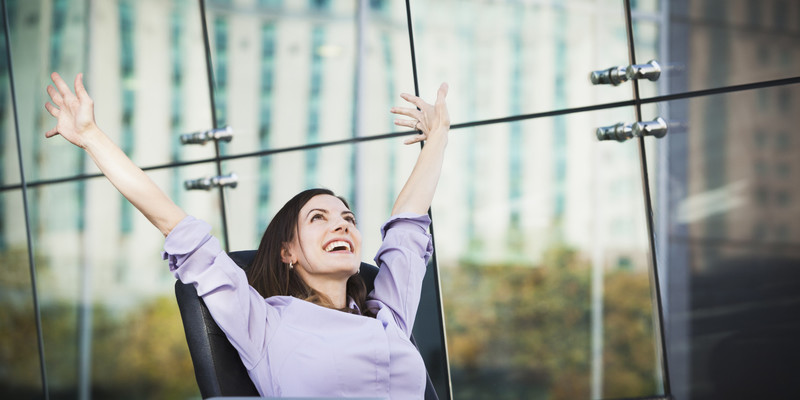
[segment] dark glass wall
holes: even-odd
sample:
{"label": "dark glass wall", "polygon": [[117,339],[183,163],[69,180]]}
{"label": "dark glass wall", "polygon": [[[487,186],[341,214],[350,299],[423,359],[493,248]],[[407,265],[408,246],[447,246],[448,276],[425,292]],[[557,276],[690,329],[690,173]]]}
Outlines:
{"label": "dark glass wall", "polygon": [[789,377],[799,370],[800,347],[791,338],[797,334],[800,284],[798,277],[798,213],[796,189],[800,183],[797,160],[800,150],[794,132],[797,125],[798,65],[800,53],[800,3],[783,1],[682,1],[671,1],[659,12],[658,23],[642,21],[640,33],[649,32],[662,46],[651,48],[635,46],[644,59],[657,58],[671,68],[663,81],[649,94],[655,102],[645,107],[653,116],[659,114],[670,120],[676,129],[649,150],[658,183],[654,185],[659,257],[666,289],[664,306],[667,311],[667,335],[670,346],[671,377],[676,398],[707,399],[728,398],[793,398],[795,390]]}

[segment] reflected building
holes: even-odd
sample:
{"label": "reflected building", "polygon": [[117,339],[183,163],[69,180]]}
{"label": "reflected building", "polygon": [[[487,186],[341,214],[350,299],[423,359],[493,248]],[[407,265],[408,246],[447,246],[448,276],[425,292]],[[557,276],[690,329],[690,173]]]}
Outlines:
{"label": "reflected building", "polygon": [[[702,134],[687,135],[688,152],[683,159],[687,166],[687,197],[678,207],[679,219],[690,226],[689,233],[693,242],[703,249],[695,254],[692,264],[698,272],[710,268],[709,259],[733,257],[764,251],[774,256],[798,256],[790,244],[800,241],[800,232],[791,227],[791,222],[800,219],[800,209],[796,200],[800,194],[793,172],[800,168],[800,144],[791,133],[796,123],[792,113],[797,91],[790,86],[782,86],[772,89],[760,89],[733,96],[699,99],[687,115],[689,126],[703,128]],[[726,13],[719,13],[713,2],[707,2],[705,9],[698,4],[688,10],[688,18],[698,22],[690,32],[689,59],[695,61],[689,65],[689,75],[674,82],[690,90],[701,85],[719,87],[734,84],[756,71],[762,80],[779,79],[800,55],[796,42],[798,21],[789,17],[800,12],[800,6],[791,2],[779,1],[760,2],[738,1],[726,8]]]}
{"label": "reflected building", "polygon": [[[796,364],[785,356],[796,357],[800,348],[778,338],[797,335],[797,322],[786,316],[797,314],[797,273],[800,209],[798,176],[800,145],[795,136],[797,97],[800,93],[794,85],[780,85],[668,103],[670,116],[674,121],[686,121],[686,127],[670,135],[662,189],[669,205],[660,211],[667,279],[668,336],[676,397],[698,399],[717,398],[721,396],[782,398],[794,391],[773,374],[757,372],[774,368],[796,370]],[[674,93],[780,79],[791,75],[800,57],[798,42],[800,3],[781,1],[671,1],[670,56],[673,60],[688,60],[685,74],[671,74],[669,92]],[[735,382],[727,377],[746,373],[749,378]]]}

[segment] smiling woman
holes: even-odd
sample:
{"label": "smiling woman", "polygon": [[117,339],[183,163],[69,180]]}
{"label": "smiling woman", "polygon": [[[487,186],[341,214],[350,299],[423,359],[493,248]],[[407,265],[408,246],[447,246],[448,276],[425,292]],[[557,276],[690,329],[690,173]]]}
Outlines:
{"label": "smiling woman", "polygon": [[366,288],[357,272],[361,261],[361,235],[355,224],[355,217],[346,201],[326,189],[310,189],[300,193],[289,200],[270,222],[263,236],[253,264],[248,270],[248,277],[253,287],[264,297],[279,295],[289,295],[327,307],[347,311],[354,310],[346,304],[349,297],[360,310],[365,310]]}
{"label": "smiling woman", "polygon": [[433,248],[427,229],[430,223],[427,214],[440,176],[450,123],[445,101],[447,85],[440,86],[435,106],[407,93],[400,96],[416,108],[393,107],[390,112],[409,117],[395,121],[396,125],[419,129],[421,133],[406,141],[407,145],[426,140],[414,167],[393,208],[391,217],[382,227],[383,242],[374,259],[380,268],[374,283],[376,288],[368,294],[358,272],[361,259],[361,236],[347,202],[325,189],[312,189],[301,192],[284,205],[267,227],[248,276],[233,262],[210,233],[210,225],[187,214],[167,197],[95,124],[93,103],[82,83],[82,74],[75,78],[75,94],[57,73],[51,74],[55,86],[46,87],[51,100],[44,106],[58,122],[45,136],[59,135],[85,150],[112,184],[166,237],[163,255],[174,275],[184,283],[193,284],[221,329],[236,349],[261,396],[422,398],[426,384],[424,363],[410,337],[420,298],[422,281]]}

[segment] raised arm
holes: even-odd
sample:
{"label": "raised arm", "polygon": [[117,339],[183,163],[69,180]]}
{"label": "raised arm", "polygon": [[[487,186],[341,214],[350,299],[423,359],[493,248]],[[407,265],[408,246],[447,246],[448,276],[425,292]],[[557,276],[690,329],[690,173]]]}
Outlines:
{"label": "raised arm", "polygon": [[124,152],[105,135],[95,123],[93,103],[84,86],[82,73],[77,75],[74,82],[75,92],[74,94],[60,75],[54,72],[51,77],[55,86],[48,85],[47,92],[52,100],[44,105],[48,112],[57,119],[56,127],[44,134],[47,138],[60,135],[73,144],[85,150],[102,172],[124,197],[129,201],[158,229],[166,236],[186,215],[145,173],[130,160]]}
{"label": "raised arm", "polygon": [[420,98],[409,94],[401,94],[402,98],[416,106],[416,108],[393,107],[390,112],[412,118],[395,120],[396,125],[419,129],[422,133],[406,141],[406,145],[425,140],[425,143],[410,175],[393,206],[392,215],[408,212],[419,214],[425,214],[430,207],[441,172],[445,148],[447,144],[450,125],[449,115],[445,100],[448,90],[447,84],[443,83],[438,90],[435,105],[428,104]]}

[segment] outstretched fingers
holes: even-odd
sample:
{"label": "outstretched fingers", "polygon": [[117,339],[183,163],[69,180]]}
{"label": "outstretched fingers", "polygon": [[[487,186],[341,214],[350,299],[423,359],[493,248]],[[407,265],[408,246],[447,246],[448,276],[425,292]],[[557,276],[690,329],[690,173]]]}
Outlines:
{"label": "outstretched fingers", "polygon": [[75,92],[78,98],[82,102],[91,103],[92,101],[83,83],[83,73],[79,73],[76,77],[74,82]]}
{"label": "outstretched fingers", "polygon": [[401,93],[401,98],[413,104],[419,108],[420,109],[422,109],[426,104],[424,100],[416,96],[409,94],[405,93]]}
{"label": "outstretched fingers", "polygon": [[410,119],[395,119],[394,124],[401,127],[407,127],[414,130],[422,129],[422,124],[423,116],[422,112],[416,109],[409,108],[405,107],[393,107],[391,110],[392,113],[409,117]]}
{"label": "outstretched fingers", "polygon": [[418,109],[414,109],[405,107],[393,107],[392,109],[391,107],[391,112],[397,114],[407,116],[411,118],[417,119],[417,120],[421,118],[422,114],[421,113]]}
{"label": "outstretched fingers", "polygon": [[416,125],[419,124],[417,120],[397,119],[396,120],[395,118],[394,123],[395,125],[403,127],[407,127],[412,129],[416,129]]}
{"label": "outstretched fingers", "polygon": [[54,85],[47,85],[46,90],[51,100],[44,105],[50,115],[56,118],[56,126],[44,134],[48,138],[59,134],[75,145],[82,146],[83,134],[94,127],[93,103],[83,83],[83,74],[78,74],[74,81],[74,93],[58,72],[53,72],[50,76]]}
{"label": "outstretched fingers", "polygon": [[57,106],[62,107],[64,103],[64,100],[60,93],[52,85],[48,85],[46,89],[47,92],[51,99],[53,104]]}
{"label": "outstretched fingers", "polygon": [[45,103],[45,105],[46,110],[54,117],[57,119],[61,111],[60,109],[49,102]]}
{"label": "outstretched fingers", "polygon": [[63,79],[56,71],[51,74],[51,78],[57,89],[59,93],[64,100],[68,100],[73,94],[69,87]]}
{"label": "outstretched fingers", "polygon": [[[62,111],[57,107],[49,102],[45,103],[45,107],[49,114],[56,118],[58,118]],[[45,133],[45,138],[50,138],[58,134],[59,134],[57,126]],[[54,91],[56,90],[51,87],[48,87],[48,93],[50,93],[50,88]]]}
{"label": "outstretched fingers", "polygon": [[392,107],[391,112],[395,114],[405,116],[412,119],[395,119],[394,124],[398,126],[405,127],[422,132],[403,141],[406,145],[421,142],[427,140],[429,134],[440,127],[444,127],[448,130],[450,124],[449,117],[445,100],[449,88],[447,84],[443,83],[439,88],[437,92],[437,97],[434,105],[429,104],[419,97],[409,94],[403,93],[399,96],[418,108],[402,107]]}

